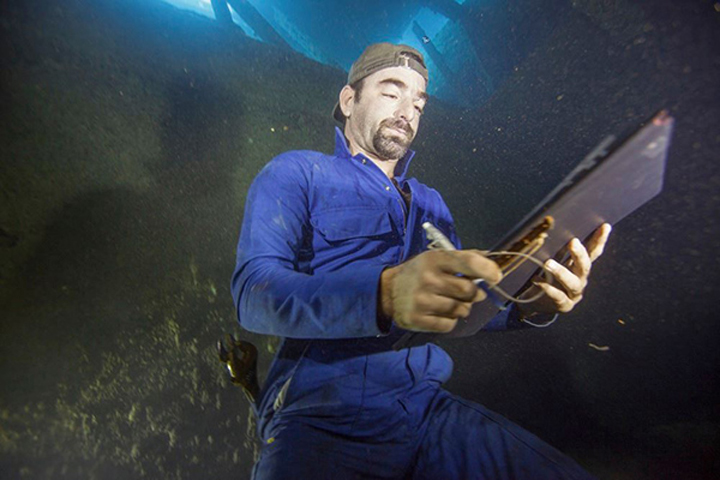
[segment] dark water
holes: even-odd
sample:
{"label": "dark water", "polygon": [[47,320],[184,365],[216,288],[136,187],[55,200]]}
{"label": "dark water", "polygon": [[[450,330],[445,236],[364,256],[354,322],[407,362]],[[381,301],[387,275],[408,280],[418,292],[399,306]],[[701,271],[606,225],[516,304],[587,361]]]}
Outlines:
{"label": "dark water", "polygon": [[[247,478],[257,449],[248,403],[227,380],[213,344],[225,331],[237,331],[228,286],[245,195],[254,175],[273,155],[294,148],[332,149],[330,112],[347,73],[280,47],[251,40],[238,28],[219,28],[217,22],[151,0],[122,1],[10,1],[2,3],[0,98],[0,478]],[[538,201],[603,137],[636,126],[659,108],[668,108],[677,121],[663,193],[617,226],[581,305],[550,329],[494,334],[442,343],[455,359],[455,373],[447,388],[503,414],[574,457],[602,479],[706,479],[719,477],[718,340],[720,177],[720,4],[711,2],[549,1],[499,1],[483,4],[468,0],[462,15],[432,35],[432,42],[459,80],[453,84],[440,76],[418,136],[412,174],[438,189],[451,207],[465,246],[488,247]],[[441,10],[443,2],[398,2],[387,7],[371,2],[355,11],[332,2],[277,2],[277,10],[305,37],[285,38],[291,46],[313,46],[327,63],[346,67],[367,43],[406,33],[422,3]],[[261,370],[267,368],[276,340],[243,333],[261,348]],[[604,353],[589,347],[589,343],[611,347]]]}

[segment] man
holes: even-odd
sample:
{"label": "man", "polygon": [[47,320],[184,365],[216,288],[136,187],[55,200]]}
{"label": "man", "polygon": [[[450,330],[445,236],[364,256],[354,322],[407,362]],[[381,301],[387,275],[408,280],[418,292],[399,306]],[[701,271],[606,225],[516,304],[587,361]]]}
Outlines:
{"label": "man", "polygon": [[[275,158],[258,174],[249,191],[232,285],[240,325],[251,331],[284,337],[257,403],[259,433],[264,446],[254,472],[255,479],[351,479],[355,478],[418,479],[591,478],[574,462],[524,430],[481,406],[452,395],[440,387],[451,375],[452,361],[439,346],[431,344],[395,351],[390,347],[407,331],[449,332],[485,295],[471,280],[481,278],[494,285],[503,277],[497,265],[476,250],[428,251],[422,223],[432,222],[460,248],[450,213],[438,192],[405,175],[414,153],[408,149],[416,134],[425,103],[428,74],[422,54],[409,46],[382,43],[369,46],[351,68],[348,83],[340,93],[334,117],[344,123],[344,132],[337,128],[335,154],[293,150]],[[541,315],[569,311],[581,298],[593,260],[601,254],[610,229],[606,224],[590,239],[586,248],[576,240],[570,243],[571,261],[565,266],[549,262],[557,283],[535,282],[547,295],[533,304],[505,309],[490,322],[488,329],[523,327],[525,318],[533,316],[532,325],[548,321]]]}

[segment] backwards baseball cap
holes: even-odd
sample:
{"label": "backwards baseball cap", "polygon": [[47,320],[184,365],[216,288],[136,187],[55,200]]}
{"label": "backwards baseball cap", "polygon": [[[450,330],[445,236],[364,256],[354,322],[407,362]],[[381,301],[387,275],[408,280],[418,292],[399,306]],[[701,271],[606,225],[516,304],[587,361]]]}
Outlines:
{"label": "backwards baseball cap", "polygon": [[[399,66],[409,68],[417,72],[428,82],[428,71],[422,54],[414,48],[406,45],[397,45],[389,43],[376,43],[367,47],[361,55],[353,64],[349,73],[347,84],[352,85],[366,77],[382,69]],[[334,118],[339,122],[343,123],[345,119],[338,102],[333,112]]]}

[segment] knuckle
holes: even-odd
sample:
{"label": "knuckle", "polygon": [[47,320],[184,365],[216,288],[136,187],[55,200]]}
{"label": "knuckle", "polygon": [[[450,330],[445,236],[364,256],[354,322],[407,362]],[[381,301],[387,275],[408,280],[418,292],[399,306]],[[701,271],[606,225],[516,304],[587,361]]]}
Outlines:
{"label": "knuckle", "polygon": [[428,250],[419,255],[418,258],[419,260],[420,258],[424,261],[430,261],[437,258],[439,252],[436,250]]}
{"label": "knuckle", "polygon": [[462,298],[466,298],[470,299],[475,297],[478,290],[478,288],[471,280],[465,279],[461,286],[460,291]]}
{"label": "knuckle", "polygon": [[455,326],[455,322],[453,320],[449,320],[447,321],[441,321],[439,325],[440,325],[440,329],[443,333],[447,333],[453,330]]}
{"label": "knuckle", "polygon": [[562,313],[566,313],[570,312],[573,308],[574,307],[574,303],[570,301],[566,301],[568,302],[562,302],[564,303],[560,306],[559,311]]}
{"label": "knuckle", "polygon": [[415,298],[413,304],[413,312],[418,312],[426,310],[432,306],[432,305],[427,298],[427,296],[418,294],[416,292]]}
{"label": "knuckle", "polygon": [[419,279],[421,284],[424,285],[429,285],[433,284],[435,277],[435,276],[430,270],[426,269],[422,271],[422,272]]}
{"label": "knuckle", "polygon": [[465,302],[464,302],[459,305],[457,312],[458,314],[457,316],[462,318],[466,317],[470,314],[471,310],[471,306],[472,304]]}

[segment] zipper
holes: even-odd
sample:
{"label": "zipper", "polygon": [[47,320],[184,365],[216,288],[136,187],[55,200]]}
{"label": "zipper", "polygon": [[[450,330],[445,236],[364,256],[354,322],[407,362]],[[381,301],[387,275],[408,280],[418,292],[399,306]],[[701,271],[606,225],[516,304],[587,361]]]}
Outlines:
{"label": "zipper", "polygon": [[398,263],[401,263],[405,255],[408,243],[407,234],[407,230],[409,219],[410,209],[412,205],[412,196],[411,198],[410,205],[406,205],[405,200],[399,190],[399,184],[397,187],[391,178],[390,181],[391,187],[394,191],[396,196],[396,200],[400,206],[403,217],[403,235],[404,247],[400,250],[398,259]]}
{"label": "zipper", "polygon": [[407,207],[405,206],[404,199],[400,198],[396,199],[400,205],[403,216],[403,236],[406,236],[407,230],[407,229],[408,216],[405,210]]}
{"label": "zipper", "polygon": [[[372,175],[381,174],[385,182],[381,183],[395,192],[396,200],[401,208],[401,210],[403,217],[403,238],[405,245],[399,254],[398,263],[402,262],[408,247],[407,234],[407,224],[409,220],[410,208],[412,207],[413,199],[411,198],[410,204],[406,208],[404,199],[394,184],[380,168],[368,159],[363,158],[363,165],[370,163],[377,173]],[[389,181],[389,186],[386,182]]]}

